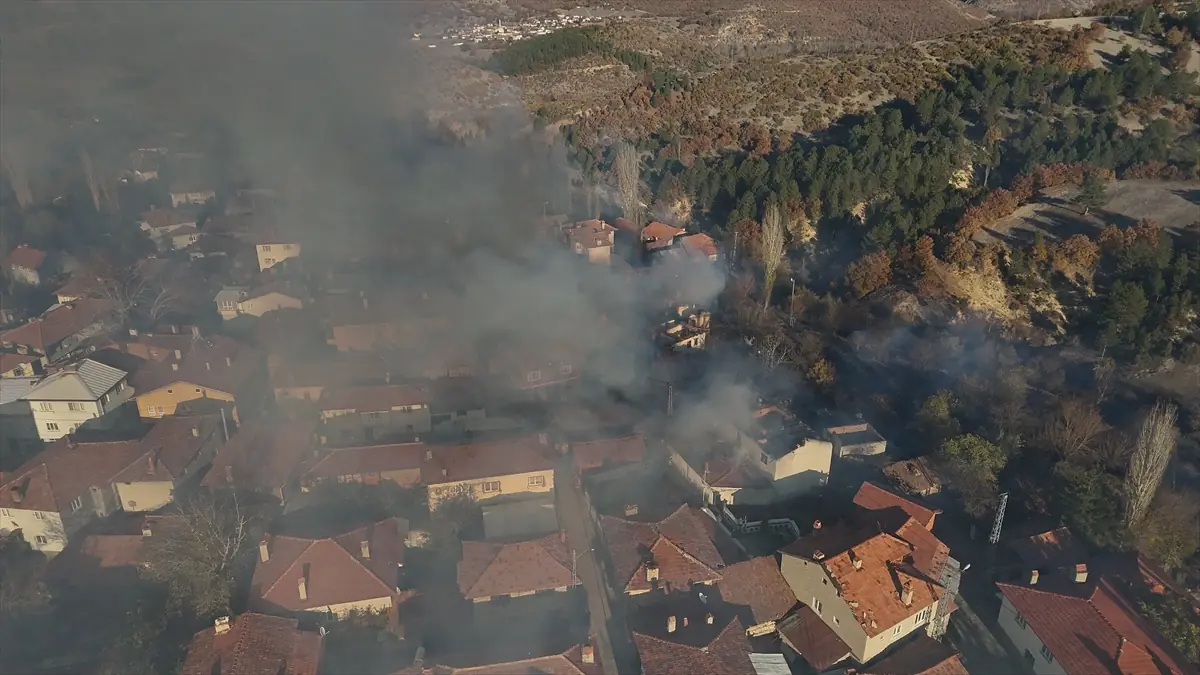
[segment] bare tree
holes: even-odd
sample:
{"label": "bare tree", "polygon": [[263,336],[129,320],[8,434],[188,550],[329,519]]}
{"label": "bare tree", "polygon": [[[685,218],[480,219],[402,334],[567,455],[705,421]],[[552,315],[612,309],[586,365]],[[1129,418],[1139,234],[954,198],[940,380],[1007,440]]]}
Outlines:
{"label": "bare tree", "polygon": [[622,201],[624,216],[635,224],[640,235],[642,224],[640,218],[640,164],[636,149],[627,143],[622,143],[617,149],[614,162],[614,166]]}
{"label": "bare tree", "polygon": [[772,203],[767,208],[762,225],[762,233],[760,245],[760,255],[764,270],[764,308],[770,306],[771,294],[776,278],[777,271],[785,249],[784,221],[778,204]]}
{"label": "bare tree", "polygon": [[1095,440],[1104,432],[1107,427],[1099,410],[1096,406],[1078,399],[1065,399],[1060,405],[1054,416],[1047,424],[1044,432],[1047,442],[1064,458],[1074,457],[1086,451]]}
{"label": "bare tree", "polygon": [[217,497],[205,494],[180,504],[176,513],[161,520],[144,545],[146,564],[142,574],[166,587],[172,609],[191,608],[197,615],[209,616],[228,611],[235,574],[250,549],[250,543],[256,535],[255,523],[241,508],[235,496]]}
{"label": "bare tree", "polygon": [[160,276],[152,277],[144,273],[136,264],[127,266],[114,265],[102,260],[90,266],[94,281],[88,296],[106,301],[110,306],[114,322],[122,326],[134,315],[147,319],[151,324],[155,323],[169,312],[178,308],[182,300],[178,287],[171,279]]}
{"label": "bare tree", "polygon": [[1177,407],[1160,401],[1148,412],[1143,420],[1134,444],[1134,448],[1126,475],[1125,486],[1126,509],[1125,514],[1126,525],[1131,529],[1140,524],[1148,512],[1176,446],[1176,430]]}
{"label": "bare tree", "polygon": [[1093,372],[1094,384],[1097,394],[1097,404],[1102,403],[1107,396],[1115,370],[1115,359],[1106,356],[1102,353],[1093,366]]}
{"label": "bare tree", "polygon": [[764,336],[759,342],[756,353],[767,369],[772,371],[782,365],[790,365],[796,361],[796,355],[794,347],[790,340],[783,334],[782,330],[775,330]]}

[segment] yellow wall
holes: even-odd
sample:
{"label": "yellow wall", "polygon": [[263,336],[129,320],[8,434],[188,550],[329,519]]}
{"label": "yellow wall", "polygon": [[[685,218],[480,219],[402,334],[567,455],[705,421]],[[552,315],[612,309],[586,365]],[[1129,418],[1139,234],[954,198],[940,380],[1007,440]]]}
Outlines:
{"label": "yellow wall", "polygon": [[393,598],[389,596],[350,603],[346,603],[324,607],[308,611],[327,611],[340,618],[345,616],[354,611],[377,613],[387,612],[391,609],[393,602]]}
{"label": "yellow wall", "polygon": [[[388,481],[393,482],[402,487],[407,487],[419,484],[421,480],[421,474],[420,469],[406,469],[401,470],[355,474],[326,479],[339,482],[351,482],[374,483]],[[308,480],[302,488],[303,491],[308,491],[311,485],[320,481]]]}
{"label": "yellow wall", "polygon": [[[176,382],[147,392],[138,394],[136,398],[140,416],[144,418],[158,417],[175,414],[176,406],[181,403],[202,398],[208,398],[236,403],[234,395],[214,389],[207,389],[191,383],[183,382]],[[155,407],[153,414],[149,410],[151,406]],[[234,416],[236,422],[237,414],[235,407]]]}
{"label": "yellow wall", "polygon": [[[475,500],[480,502],[501,497],[510,497],[514,495],[529,495],[549,492],[553,490],[554,484],[553,469],[542,471],[516,474],[466,481],[441,483],[429,486],[428,502],[431,509],[435,508],[437,503],[458,494],[468,494]],[[499,480],[500,492],[483,492],[483,483]],[[529,486],[529,478],[541,476],[544,482],[541,486],[533,487]]]}
{"label": "yellow wall", "polygon": [[240,307],[242,313],[258,317],[270,312],[285,308],[303,308],[303,303],[298,299],[277,292],[273,292],[260,297],[242,301]]}
{"label": "yellow wall", "polygon": [[297,243],[278,243],[276,244],[257,244],[256,250],[260,271],[265,270],[282,261],[291,258],[300,256],[301,246]]}
{"label": "yellow wall", "polygon": [[144,512],[156,510],[170,503],[173,499],[174,484],[170,481],[143,481],[130,483],[116,483],[115,485],[122,509],[128,512]]}

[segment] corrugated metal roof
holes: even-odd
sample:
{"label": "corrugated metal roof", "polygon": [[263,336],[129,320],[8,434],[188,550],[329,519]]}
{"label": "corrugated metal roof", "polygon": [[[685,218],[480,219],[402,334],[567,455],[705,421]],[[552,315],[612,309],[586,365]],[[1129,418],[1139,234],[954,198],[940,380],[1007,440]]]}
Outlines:
{"label": "corrugated metal roof", "polygon": [[749,656],[754,669],[758,675],[790,675],[791,671],[787,663],[783,654],[775,653],[771,654],[765,653],[750,653]]}
{"label": "corrugated metal roof", "polygon": [[70,367],[53,374],[34,386],[24,398],[32,400],[61,400],[72,401],[97,400],[129,374],[125,372],[90,359],[85,359]]}
{"label": "corrugated metal roof", "polygon": [[0,378],[0,406],[7,404],[22,398],[30,391],[40,378],[36,377],[22,377],[18,378]]}

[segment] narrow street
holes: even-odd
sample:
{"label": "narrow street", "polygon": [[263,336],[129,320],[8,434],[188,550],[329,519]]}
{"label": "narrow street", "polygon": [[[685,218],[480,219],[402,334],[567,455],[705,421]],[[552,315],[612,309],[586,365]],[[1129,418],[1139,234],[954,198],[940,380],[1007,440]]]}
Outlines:
{"label": "narrow street", "polygon": [[624,631],[623,620],[613,614],[611,592],[603,574],[597,558],[599,539],[587,508],[582,488],[576,487],[568,460],[560,464],[555,483],[557,515],[560,525],[567,533],[573,550],[577,556],[576,573],[587,594],[591,631],[596,640],[596,646],[605,675],[619,675],[627,671],[615,657],[611,630]]}

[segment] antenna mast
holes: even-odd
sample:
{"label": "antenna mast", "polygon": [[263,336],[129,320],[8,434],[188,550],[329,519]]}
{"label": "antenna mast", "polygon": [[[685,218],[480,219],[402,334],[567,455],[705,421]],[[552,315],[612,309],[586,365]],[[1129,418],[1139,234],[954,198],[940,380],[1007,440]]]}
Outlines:
{"label": "antenna mast", "polygon": [[992,530],[989,539],[990,545],[995,545],[999,539],[1002,527],[1009,494],[1006,492],[1001,494]]}

